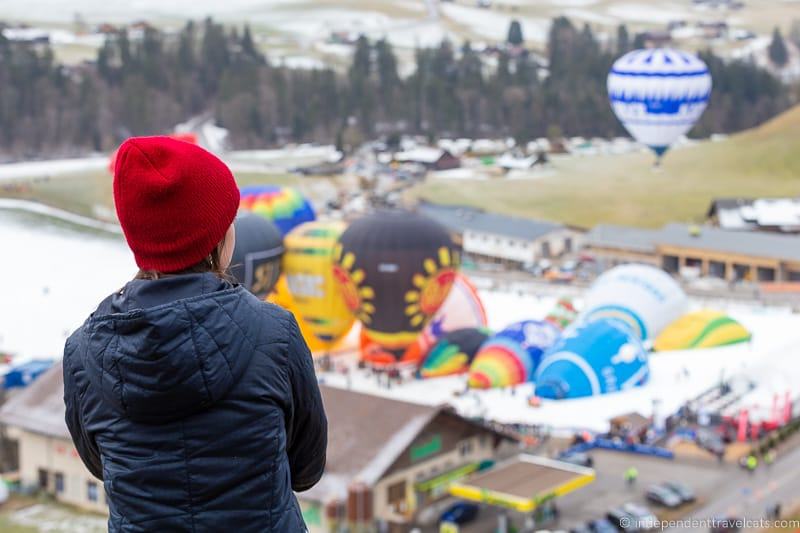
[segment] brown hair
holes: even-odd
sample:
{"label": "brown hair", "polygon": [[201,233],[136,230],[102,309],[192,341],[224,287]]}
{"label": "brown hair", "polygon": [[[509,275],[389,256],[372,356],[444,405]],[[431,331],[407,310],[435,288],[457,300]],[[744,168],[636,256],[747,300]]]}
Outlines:
{"label": "brown hair", "polygon": [[197,263],[180,271],[166,273],[153,270],[139,270],[134,279],[141,280],[155,280],[166,277],[186,274],[211,272],[221,279],[230,281],[231,279],[226,270],[221,266],[221,253],[225,243],[225,238],[223,237],[219,244],[205,257]]}

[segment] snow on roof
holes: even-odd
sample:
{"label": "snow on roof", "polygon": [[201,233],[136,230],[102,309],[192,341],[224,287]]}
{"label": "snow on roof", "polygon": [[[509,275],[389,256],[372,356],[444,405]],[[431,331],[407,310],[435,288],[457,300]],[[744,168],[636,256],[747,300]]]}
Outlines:
{"label": "snow on roof", "polygon": [[743,229],[778,228],[787,231],[797,231],[800,227],[800,200],[792,198],[767,198],[755,199],[734,198],[730,199],[719,199],[714,201],[708,215],[716,214],[719,226],[726,229]]}
{"label": "snow on roof", "polygon": [[444,149],[424,146],[420,146],[405,151],[399,152],[395,154],[395,160],[403,162],[414,162],[426,164],[432,164],[439,160],[445,153]]}
{"label": "snow on roof", "polygon": [[523,170],[532,168],[536,163],[539,156],[517,157],[510,153],[504,153],[496,162],[501,168],[508,169],[518,169]]}

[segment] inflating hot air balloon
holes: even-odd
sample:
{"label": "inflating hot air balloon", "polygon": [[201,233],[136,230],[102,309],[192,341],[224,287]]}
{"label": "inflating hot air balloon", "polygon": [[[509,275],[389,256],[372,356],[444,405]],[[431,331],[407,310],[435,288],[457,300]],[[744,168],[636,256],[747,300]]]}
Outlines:
{"label": "inflating hot air balloon", "polygon": [[655,341],[654,346],[655,351],[667,351],[717,347],[746,342],[751,339],[751,333],[737,321],[721,312],[709,310],[704,310],[686,314],[665,328]]}
{"label": "inflating hot air balloon", "polygon": [[341,222],[316,222],[305,223],[295,228],[286,235],[284,243],[286,249],[283,258],[283,268],[295,307],[308,330],[312,332],[323,346],[330,347],[349,331],[354,321],[353,316],[347,307],[333,277],[333,252],[339,238],[345,229],[345,224]]}
{"label": "inflating hot air balloon", "polygon": [[572,324],[576,318],[578,313],[571,298],[560,298],[556,303],[556,304],[546,317],[545,320],[557,326],[562,330]]}
{"label": "inflating hot air balloon", "polygon": [[554,344],[561,334],[560,330],[549,322],[529,320],[513,324],[488,339],[481,347],[475,357],[470,368],[468,382],[470,387],[483,389],[488,388],[513,386],[531,380],[544,352]]}
{"label": "inflating hot air balloon", "polygon": [[231,262],[230,273],[235,279],[251,292],[263,300],[273,288],[280,275],[281,269],[281,257],[284,251],[282,235],[272,222],[251,213],[240,212],[234,222],[236,233],[235,246]]}
{"label": "inflating hot air balloon", "polygon": [[641,340],[651,340],[658,336],[662,329],[685,313],[687,305],[687,297],[675,280],[664,271],[648,265],[636,264],[629,264],[616,267],[599,276],[586,295],[584,305],[579,320],[583,322],[590,322],[599,318],[617,318],[627,323]]}
{"label": "inflating hot air balloon", "polygon": [[303,321],[297,308],[294,300],[289,290],[287,281],[285,276],[281,276],[272,291],[267,298],[267,301],[281,307],[292,314],[297,322],[301,333],[312,354],[320,354],[330,349],[327,345],[318,340],[316,336],[311,332],[307,324]]}
{"label": "inflating hot air balloon", "polygon": [[244,186],[240,191],[241,196],[240,208],[260,215],[274,222],[284,236],[295,227],[303,223],[315,220],[315,213],[309,201],[299,192],[295,188],[270,185]]}
{"label": "inflating hot air balloon", "polygon": [[429,351],[419,371],[420,377],[429,378],[460,374],[467,372],[476,354],[481,346],[487,339],[489,335],[487,329],[467,328],[453,330],[444,334]]}
{"label": "inflating hot air balloon", "polygon": [[363,217],[353,222],[341,236],[334,257],[334,275],[347,306],[363,324],[363,331],[368,339],[399,359],[404,351],[416,338],[447,297],[455,278],[461,256],[446,230],[436,221],[418,214],[399,210],[387,210]]}
{"label": "inflating hot air balloon", "polygon": [[459,272],[447,297],[444,302],[424,329],[418,339],[423,352],[427,352],[427,350],[448,332],[465,328],[487,328],[488,321],[485,309],[476,288],[465,274]]}
{"label": "inflating hot air balloon", "polygon": [[616,319],[600,319],[590,323],[577,325],[568,329],[557,343],[544,355],[536,373],[536,396],[550,399],[568,399],[602,394],[631,388],[645,383],[649,376],[647,353],[641,342],[625,323]]}
{"label": "inflating hot air balloon", "polygon": [[659,160],[678,138],[688,132],[703,113],[711,94],[712,80],[706,64],[695,55],[668,48],[634,50],[624,55],[613,64],[607,79],[608,94],[614,112],[622,124],[635,139],[653,150]]}

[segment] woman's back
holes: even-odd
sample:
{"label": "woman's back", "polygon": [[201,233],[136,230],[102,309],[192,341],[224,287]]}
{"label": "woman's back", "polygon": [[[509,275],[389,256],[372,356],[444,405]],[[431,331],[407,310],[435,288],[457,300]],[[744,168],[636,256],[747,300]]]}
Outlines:
{"label": "woman's back", "polygon": [[292,490],[305,490],[317,483],[325,464],[326,423],[310,357],[293,316],[208,273],[132,281],[120,292],[109,297],[66,344],[64,364],[67,422],[80,455],[93,473],[103,478],[110,510],[109,531],[301,531],[305,529]]}

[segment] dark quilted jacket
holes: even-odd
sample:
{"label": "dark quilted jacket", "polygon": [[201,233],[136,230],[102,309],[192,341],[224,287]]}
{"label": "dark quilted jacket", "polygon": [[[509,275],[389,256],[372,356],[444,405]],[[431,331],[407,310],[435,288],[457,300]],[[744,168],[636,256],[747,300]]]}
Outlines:
{"label": "dark quilted jacket", "polygon": [[319,480],[324,469],[327,425],[310,354],[293,316],[277,307],[260,301],[240,287],[234,287],[211,274],[190,274],[153,281],[130,281],[123,290],[108,297],[66,343],[64,361],[66,421],[79,454],[92,474],[103,480],[110,511],[110,532],[299,532],[305,529],[293,491],[307,490]]}

